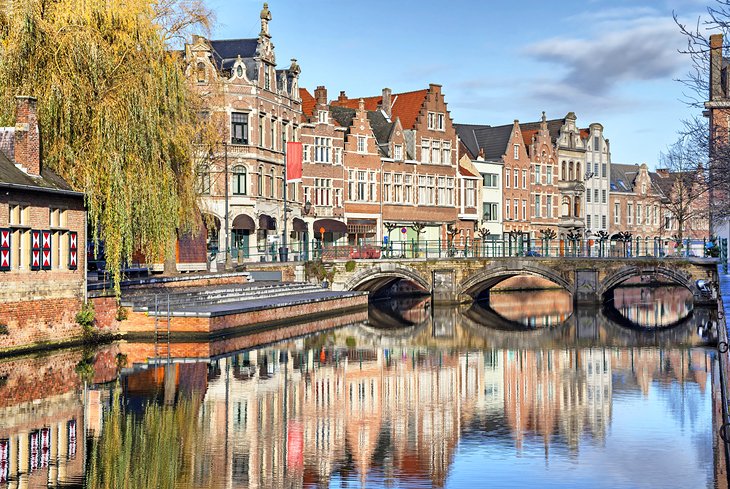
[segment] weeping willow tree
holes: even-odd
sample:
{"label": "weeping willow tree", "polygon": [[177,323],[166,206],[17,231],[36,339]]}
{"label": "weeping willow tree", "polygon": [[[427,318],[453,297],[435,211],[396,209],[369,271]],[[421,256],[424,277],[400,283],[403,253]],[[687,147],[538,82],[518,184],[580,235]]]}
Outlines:
{"label": "weeping willow tree", "polygon": [[195,224],[194,149],[192,144],[198,131],[196,98],[186,82],[179,52],[172,50],[169,43],[191,26],[206,27],[209,18],[201,3],[182,0],[126,0],[122,2],[103,0],[7,0],[7,6],[0,16],[0,125],[13,124],[14,97],[19,94],[37,96],[42,138],[43,163],[65,178],[74,189],[85,193],[93,239],[104,240],[107,265],[118,293],[122,265],[135,251],[157,260],[169,252],[177,231],[189,231]]}

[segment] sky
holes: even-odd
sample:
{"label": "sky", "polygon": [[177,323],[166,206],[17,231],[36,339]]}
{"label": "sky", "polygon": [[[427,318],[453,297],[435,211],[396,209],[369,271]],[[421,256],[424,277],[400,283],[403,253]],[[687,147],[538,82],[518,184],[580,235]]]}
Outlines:
{"label": "sky", "polygon": [[[700,114],[698,109],[686,106],[685,88],[675,80],[690,71],[690,59],[678,51],[687,44],[671,16],[674,11],[682,21],[693,25],[714,0],[521,0],[446,0],[269,0],[270,28],[279,68],[288,67],[294,57],[302,68],[300,86],[313,90],[318,85],[326,85],[331,100],[343,89],[351,97],[379,95],[385,86],[395,93],[427,88],[429,83],[441,84],[454,122],[498,125],[539,120],[543,110],[550,120],[575,111],[581,128],[600,121],[611,144],[613,163],[644,163],[656,168],[660,153],[676,140],[683,120]],[[211,34],[213,39],[248,38],[259,36],[261,0],[207,0],[217,19]]]}

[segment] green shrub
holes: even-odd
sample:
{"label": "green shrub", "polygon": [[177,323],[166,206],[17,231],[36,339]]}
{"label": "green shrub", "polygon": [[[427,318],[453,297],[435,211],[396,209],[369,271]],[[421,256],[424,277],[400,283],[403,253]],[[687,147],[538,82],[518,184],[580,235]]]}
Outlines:
{"label": "green shrub", "polygon": [[313,261],[305,263],[305,271],[307,279],[315,278],[317,281],[321,282],[326,279],[330,283],[332,283],[334,279],[335,273],[333,269],[328,270],[322,261]]}
{"label": "green shrub", "polygon": [[83,306],[81,310],[77,313],[76,318],[76,322],[83,328],[84,336],[87,337],[93,335],[94,330],[93,329],[95,321],[95,314],[94,310],[93,305],[89,300]]}
{"label": "green shrub", "polygon": [[123,321],[127,319],[128,317],[128,312],[126,308],[120,305],[118,305],[116,315],[116,320],[119,321]]}
{"label": "green shrub", "polygon": [[348,260],[345,265],[345,269],[347,272],[351,272],[355,270],[356,266],[356,262],[352,260]]}
{"label": "green shrub", "polygon": [[345,340],[346,346],[349,348],[355,348],[356,346],[356,339],[353,337],[347,337]]}
{"label": "green shrub", "polygon": [[5,324],[0,324],[0,335],[9,335],[9,329],[7,325]]}

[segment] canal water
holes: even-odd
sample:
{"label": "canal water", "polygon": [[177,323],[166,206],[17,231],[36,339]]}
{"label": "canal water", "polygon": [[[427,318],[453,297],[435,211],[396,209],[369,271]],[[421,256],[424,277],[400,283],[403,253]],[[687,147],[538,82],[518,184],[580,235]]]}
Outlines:
{"label": "canal water", "polygon": [[726,487],[724,462],[715,448],[714,409],[718,404],[717,362],[706,327],[713,313],[694,310],[683,289],[638,286],[617,290],[612,304],[599,310],[573,310],[569,296],[558,290],[495,293],[471,307],[437,308],[422,296],[391,299],[371,304],[367,322],[354,322],[320,333],[236,350],[238,343],[194,344],[117,343],[93,350],[72,350],[0,361],[0,487],[181,488],[371,487],[376,488],[484,487],[701,488]]}

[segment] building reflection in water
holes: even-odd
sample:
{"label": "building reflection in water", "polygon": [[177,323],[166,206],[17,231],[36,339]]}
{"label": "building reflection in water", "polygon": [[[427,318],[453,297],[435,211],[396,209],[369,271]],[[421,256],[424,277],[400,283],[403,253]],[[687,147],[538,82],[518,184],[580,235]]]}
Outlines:
{"label": "building reflection in water", "polygon": [[[116,383],[115,350],[95,352],[92,375],[84,377],[84,358],[76,352],[0,364],[0,476],[4,487],[58,486],[92,477],[85,485],[101,487],[100,475],[133,473],[144,481],[144,461],[153,454],[137,453],[136,458],[108,457],[84,463],[89,454],[121,453],[116,436],[131,422],[138,427],[126,436],[139,437],[133,449],[158,451],[150,425],[156,420],[177,419],[162,440],[178,461],[154,487],[227,487],[285,487],[368,486],[447,487],[458,461],[485,455],[477,450],[498,450],[502,459],[538,451],[546,467],[557,466],[590,447],[599,447],[603,458],[617,457],[622,447],[607,442],[626,420],[615,413],[617,401],[626,410],[625,399],[670,403],[663,410],[683,420],[690,415],[694,430],[685,426],[670,434],[676,444],[699,452],[674,463],[678,469],[696,476],[706,465],[686,468],[682,460],[700,460],[712,469],[712,436],[708,420],[713,414],[706,399],[715,357],[709,349],[680,347],[700,344],[692,325],[648,336],[613,325],[598,313],[578,311],[557,327],[515,331],[485,327],[458,309],[431,308],[428,299],[415,299],[370,310],[371,321],[199,362],[173,355],[167,365],[140,363],[130,365]],[[649,435],[637,433],[636,444],[646,443],[646,454],[657,452],[656,441]],[[674,446],[666,446],[665,458],[671,458]],[[588,470],[601,478],[600,465]],[[671,395],[681,385],[682,396]],[[663,429],[676,429],[668,420]],[[498,459],[485,457],[486,465]]]}
{"label": "building reflection in water", "polygon": [[621,287],[614,290],[613,299],[613,306],[622,315],[634,324],[644,327],[659,327],[672,325],[687,317],[693,309],[693,296],[689,290],[680,286],[664,286],[662,287]]}

